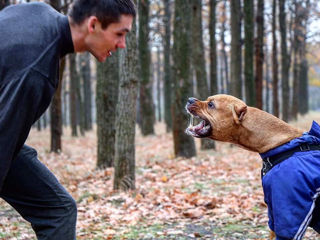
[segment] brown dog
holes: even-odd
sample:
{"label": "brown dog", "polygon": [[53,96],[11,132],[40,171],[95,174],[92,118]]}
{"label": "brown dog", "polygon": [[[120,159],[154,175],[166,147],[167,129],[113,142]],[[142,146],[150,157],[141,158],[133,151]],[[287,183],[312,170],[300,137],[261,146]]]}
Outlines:
{"label": "brown dog", "polygon": [[[232,96],[226,95],[216,95],[210,97],[205,101],[200,101],[194,98],[189,98],[186,109],[192,116],[203,120],[197,125],[193,127],[192,120],[186,131],[190,136],[201,138],[206,137],[215,140],[232,143],[240,146],[248,150],[254,151],[262,154],[278,148],[280,146],[285,145],[292,140],[301,138],[304,132],[295,128],[270,114],[259,109],[247,106],[244,102]],[[303,222],[299,222],[299,226],[286,226],[282,223],[275,226],[269,224],[270,228],[275,231],[278,239],[300,239],[304,236],[305,228],[310,224],[311,218],[309,208],[313,210],[315,206],[315,199],[320,193],[314,191],[314,195],[310,199],[312,206],[308,206],[308,217],[302,216],[305,218]],[[289,184],[284,186],[285,190],[288,186],[288,198],[294,198],[296,193],[291,193]],[[271,206],[275,202],[267,202],[270,216]],[[279,193],[275,189],[273,197],[276,199]],[[265,179],[271,182],[270,178],[271,174],[267,174]],[[266,188],[270,186],[264,186],[264,192],[272,190]],[[280,214],[275,214],[272,219],[278,217]],[[320,156],[320,151],[308,151],[315,152]],[[320,175],[320,166],[316,165]],[[281,194],[287,194],[280,189]],[[282,181],[281,176],[278,181]],[[269,162],[271,167],[274,166]],[[272,172],[279,171],[277,169]],[[282,184],[286,184],[284,180]],[[272,235],[275,236],[272,230]],[[316,227],[313,228],[318,231]],[[288,154],[288,151],[284,153]]]}

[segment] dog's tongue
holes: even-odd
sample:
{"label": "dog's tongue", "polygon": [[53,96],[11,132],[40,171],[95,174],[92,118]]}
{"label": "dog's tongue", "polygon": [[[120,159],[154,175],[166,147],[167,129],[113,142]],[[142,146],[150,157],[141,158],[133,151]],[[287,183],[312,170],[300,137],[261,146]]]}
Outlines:
{"label": "dog's tongue", "polygon": [[194,131],[198,131],[204,127],[205,126],[205,122],[203,119],[198,125],[194,126]]}
{"label": "dog's tongue", "polygon": [[202,121],[197,125],[193,126],[193,119],[192,119],[189,124],[188,128],[186,129],[192,132],[195,132],[200,130],[205,126],[205,122],[204,120]]}

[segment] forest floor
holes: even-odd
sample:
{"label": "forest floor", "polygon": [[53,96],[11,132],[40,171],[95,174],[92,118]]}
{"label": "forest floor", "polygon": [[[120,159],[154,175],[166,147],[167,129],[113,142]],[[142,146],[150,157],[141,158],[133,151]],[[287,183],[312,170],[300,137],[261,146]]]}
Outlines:
{"label": "forest floor", "polygon": [[[96,170],[96,136],[94,131],[87,133],[85,137],[72,138],[68,129],[64,129],[65,133],[63,137],[63,152],[59,154],[49,153],[49,130],[40,131],[32,130],[27,143],[38,150],[39,159],[47,165],[76,200],[78,205],[77,239],[93,240],[112,239],[139,239],[143,240],[168,239],[267,239],[268,233],[267,220],[267,209],[264,203],[260,176],[261,160],[259,155],[225,143],[216,143],[216,150],[199,151],[200,141],[196,140],[198,156],[190,159],[174,158],[172,134],[166,133],[164,124],[158,123],[156,127],[156,134],[152,136],[142,137],[137,128],[136,145],[136,190],[126,193],[112,191],[113,175],[113,169]],[[23,240],[36,239],[30,225],[25,221],[4,201],[0,200],[0,240]],[[292,124],[306,131],[310,128],[313,119],[320,123],[320,113],[311,113]],[[306,239],[320,239],[310,228],[306,234]]]}

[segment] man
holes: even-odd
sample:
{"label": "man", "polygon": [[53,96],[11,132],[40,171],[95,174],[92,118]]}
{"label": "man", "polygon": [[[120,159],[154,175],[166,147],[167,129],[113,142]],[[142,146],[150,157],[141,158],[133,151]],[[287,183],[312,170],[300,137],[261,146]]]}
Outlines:
{"label": "man", "polygon": [[62,15],[45,3],[32,3],[10,6],[0,11],[0,153],[0,196],[17,210],[32,226],[38,239],[48,239],[71,240],[75,239],[75,230],[77,210],[75,202],[54,176],[37,158],[37,152],[24,144],[32,125],[47,108],[58,85],[59,60],[68,53],[87,51],[91,52],[98,60],[102,62],[119,48],[125,48],[125,36],[131,29],[132,21],[136,14],[135,7],[131,0],[75,0],[68,17]]}

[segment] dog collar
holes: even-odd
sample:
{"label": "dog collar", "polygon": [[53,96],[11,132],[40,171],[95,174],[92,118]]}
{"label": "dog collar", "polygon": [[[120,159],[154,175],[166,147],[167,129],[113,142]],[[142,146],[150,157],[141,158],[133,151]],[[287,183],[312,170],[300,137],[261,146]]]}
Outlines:
{"label": "dog collar", "polygon": [[320,150],[320,145],[318,144],[309,144],[305,143],[291,149],[272,156],[270,157],[263,158],[263,164],[261,172],[261,177],[265,176],[267,173],[269,171],[276,165],[287,159],[292,156],[295,152],[302,152],[316,150]]}

